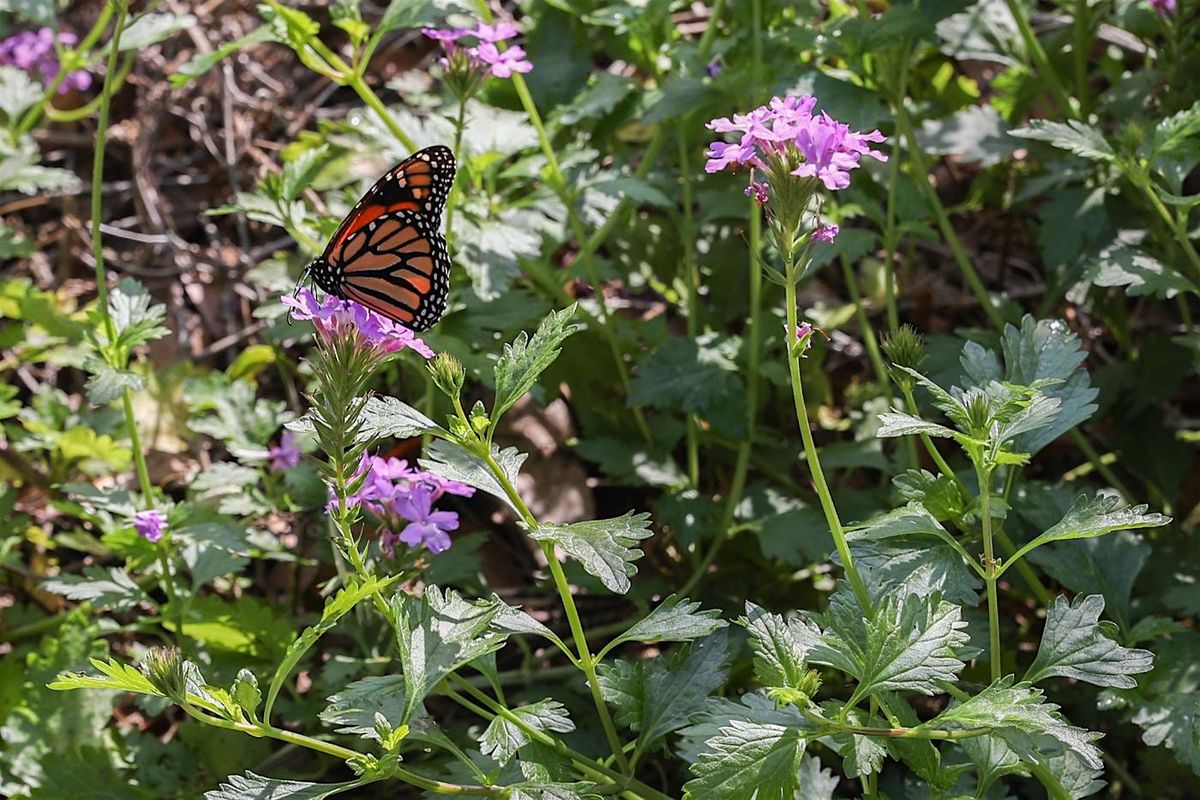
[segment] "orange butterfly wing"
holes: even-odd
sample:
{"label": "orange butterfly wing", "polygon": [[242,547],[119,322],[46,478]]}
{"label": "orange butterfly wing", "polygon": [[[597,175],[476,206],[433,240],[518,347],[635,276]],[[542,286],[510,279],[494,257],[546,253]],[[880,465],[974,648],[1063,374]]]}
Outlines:
{"label": "orange butterfly wing", "polygon": [[309,266],[312,275],[322,290],[359,303],[419,332],[433,325],[444,311],[449,285],[450,260],[446,245],[437,228],[455,175],[455,159],[449,148],[435,145],[414,154],[381,177],[357,203],[333,235],[322,257]]}

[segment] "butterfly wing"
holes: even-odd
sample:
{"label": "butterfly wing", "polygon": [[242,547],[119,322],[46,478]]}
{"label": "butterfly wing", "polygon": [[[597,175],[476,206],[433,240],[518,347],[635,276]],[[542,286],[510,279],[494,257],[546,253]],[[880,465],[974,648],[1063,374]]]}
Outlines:
{"label": "butterfly wing", "polygon": [[348,236],[327,258],[340,274],[340,295],[419,332],[430,328],[444,312],[449,286],[450,261],[444,238],[436,231],[437,218],[417,211],[402,209],[385,214],[366,223]]}
{"label": "butterfly wing", "polygon": [[414,211],[437,220],[443,211],[455,175],[456,165],[454,156],[450,149],[440,144],[420,150],[391,169],[374,184],[358,202],[339,226],[326,249],[324,257],[328,261],[335,251],[366,226],[386,215],[402,211]]}

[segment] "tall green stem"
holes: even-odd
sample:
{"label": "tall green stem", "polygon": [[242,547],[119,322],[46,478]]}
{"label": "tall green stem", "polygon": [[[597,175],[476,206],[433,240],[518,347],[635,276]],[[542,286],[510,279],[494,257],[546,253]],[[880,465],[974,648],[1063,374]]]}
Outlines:
{"label": "tall green stem", "polygon": [[[898,191],[903,144],[898,137],[893,143],[889,163],[883,239],[885,251],[884,276],[885,280],[885,300],[889,330],[893,334],[899,329],[899,320],[896,281],[896,253],[900,238],[897,220]],[[894,77],[896,81],[892,99],[893,106],[902,106],[906,100],[908,79],[910,70],[911,40],[906,38],[900,49],[891,75],[886,76],[886,84]]]}
{"label": "tall green stem", "polygon": [[[686,320],[688,337],[695,339],[699,331],[699,291],[700,277],[696,260],[693,199],[688,141],[682,126],[676,130],[676,138],[681,179],[683,209],[681,231],[681,243],[684,254],[683,263],[684,281],[687,293],[686,306]],[[689,480],[693,488],[698,488],[699,478],[698,420],[694,413],[689,413],[687,421],[687,456]]]}
{"label": "tall green stem", "polygon": [[1066,90],[1029,22],[1026,12],[1021,0],[1005,0],[1005,3],[1017,25],[1028,54],[1035,68],[1034,73],[1046,82],[1067,115],[1077,119],[1080,114],[1078,105]]}
{"label": "tall green stem", "polygon": [[981,525],[984,549],[983,560],[988,607],[990,668],[992,681],[998,680],[1002,674],[997,583],[997,563],[994,556],[991,509],[992,473],[976,463],[976,471],[981,507]]}
{"label": "tall green stem", "polygon": [[804,446],[805,457],[828,525],[844,567],[845,574],[864,613],[870,616],[872,605],[865,584],[854,565],[853,560],[843,528],[826,481],[813,438],[804,398],[800,369],[800,359],[803,355],[792,346],[798,325],[797,296],[796,290],[797,274],[794,255],[790,251],[785,253],[786,271],[785,298],[787,321],[786,345],[790,379],[796,415]]}
{"label": "tall green stem", "polygon": [[371,108],[392,134],[409,152],[417,149],[414,141],[404,130],[395,119],[380,98],[365,82],[361,75],[352,71],[346,77],[346,85],[353,89],[363,102]]}
{"label": "tall green stem", "polygon": [[[591,653],[569,585],[551,542],[541,542],[541,547],[564,608],[576,647],[579,667],[585,674],[607,740],[619,765],[624,773],[629,774],[629,765],[612,719],[603,698],[596,670],[597,659]],[[501,486],[528,529],[533,530],[538,526],[538,522],[486,445],[481,443],[477,453],[485,462],[493,476]],[[469,427],[469,422],[459,403],[458,408],[461,419]]]}
{"label": "tall green stem", "polygon": [[[120,40],[125,27],[128,9],[126,3],[113,1],[106,5],[102,15],[106,21],[115,12],[116,16],[101,96],[97,125],[97,140],[93,159],[91,197],[91,235],[97,287],[97,301],[104,323],[110,366],[122,370],[126,365],[122,354],[118,352],[117,340],[118,332],[111,313],[101,230],[102,206],[102,188],[107,132],[110,118],[111,102],[116,87]],[[121,395],[124,420],[132,451],[135,469],[146,509],[155,509],[156,502],[133,406],[131,388],[125,387]],[[156,554],[162,574],[161,585],[167,596],[169,607],[174,617],[176,643],[183,649],[185,641],[183,629],[185,611],[176,595],[167,541],[161,539],[156,545]],[[99,24],[93,30],[97,38],[103,29]]]}
{"label": "tall green stem", "polygon": [[[445,216],[445,239],[452,248],[456,244],[453,238],[453,225],[458,191],[459,177],[456,173],[450,192],[450,196],[447,201]],[[465,100],[460,99],[455,124],[454,144],[453,151],[457,159],[462,160],[460,155],[462,138],[465,126],[465,112],[466,104]]]}

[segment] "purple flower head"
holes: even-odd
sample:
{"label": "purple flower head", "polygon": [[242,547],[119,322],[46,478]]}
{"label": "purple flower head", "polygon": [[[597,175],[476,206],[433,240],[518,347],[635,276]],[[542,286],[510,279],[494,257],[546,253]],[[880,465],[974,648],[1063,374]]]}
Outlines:
{"label": "purple flower head", "polygon": [[492,75],[501,78],[509,78],[514,73],[529,73],[532,69],[532,64],[526,58],[526,54],[523,48],[519,46],[513,46],[501,52],[494,43],[487,42],[479,45],[476,51],[477,57],[489,67]]}
{"label": "purple flower head", "polygon": [[473,28],[436,29],[432,28],[422,28],[422,33],[427,37],[442,43],[446,56],[439,62],[450,71],[453,81],[461,86],[464,95],[472,94],[483,77],[490,75],[501,78],[509,78],[515,73],[529,73],[533,66],[527,59],[525,50],[518,46],[512,46],[502,51],[496,44],[516,38],[518,31],[514,24],[506,22],[491,24],[480,22]]}
{"label": "purple flower head", "polygon": [[1174,16],[1177,11],[1177,0],[1148,0],[1149,4],[1160,17]]}
{"label": "purple flower head", "polygon": [[295,441],[296,437],[292,431],[286,429],[281,435],[279,444],[269,446],[268,451],[271,469],[278,471],[285,471],[296,467],[301,461],[301,452]]}
{"label": "purple flower head", "polygon": [[303,287],[281,297],[281,302],[291,309],[291,316],[295,319],[312,321],[321,337],[327,339],[343,334],[357,336],[364,346],[372,348],[382,354],[397,352],[404,349],[411,349],[425,358],[433,357],[433,351],[409,329],[350,300],[344,300],[328,295],[319,300],[309,289]]}
{"label": "purple flower head", "polygon": [[709,78],[715,78],[723,71],[723,66],[719,57],[715,57],[706,64],[706,73]]}
{"label": "purple flower head", "polygon": [[821,224],[812,232],[812,240],[832,244],[835,240],[840,230],[839,226],[834,224]]}
{"label": "purple flower head", "polygon": [[450,547],[451,541],[448,533],[459,528],[458,515],[454,512],[432,510],[434,499],[434,491],[428,486],[422,483],[416,485],[412,491],[397,501],[396,510],[399,516],[409,521],[399,533],[397,539],[410,547],[417,547],[423,545],[433,553],[443,552]]}
{"label": "purple flower head", "polygon": [[167,527],[166,517],[159,511],[154,509],[137,512],[134,517],[133,527],[137,533],[151,543],[157,543],[161,538]]}
{"label": "purple flower head", "polygon": [[[360,505],[382,521],[386,530],[380,541],[383,548],[390,556],[397,540],[413,548],[423,544],[433,552],[441,552],[449,547],[450,541],[447,532],[458,528],[458,518],[455,512],[432,511],[432,507],[445,493],[468,497],[476,491],[470,486],[410,467],[406,460],[365,455],[354,477],[364,477],[360,489],[348,499],[348,506]],[[336,506],[336,500],[330,500],[330,507]]]}
{"label": "purple flower head", "polygon": [[[37,31],[22,31],[0,42],[0,65],[13,66],[21,69],[44,84],[50,85],[61,71],[55,44],[66,46],[77,44],[75,33],[61,32],[56,35],[50,28],[43,27]],[[57,92],[63,94],[73,89],[84,91],[91,85],[91,75],[85,70],[77,70],[66,74]]]}
{"label": "purple flower head", "polygon": [[[741,133],[736,145],[720,140],[709,145],[705,170],[710,173],[747,166],[773,173],[782,165],[788,166],[784,174],[817,179],[829,190],[842,189],[849,185],[849,171],[859,167],[863,155],[883,161],[888,160],[884,154],[870,147],[871,143],[885,141],[879,130],[865,133],[851,131],[849,126],[834,120],[825,113],[813,116],[816,99],[810,95],[774,97],[769,103],[746,114],[736,114],[729,118],[715,118],[706,126],[717,133]],[[771,174],[773,180],[780,176]]]}

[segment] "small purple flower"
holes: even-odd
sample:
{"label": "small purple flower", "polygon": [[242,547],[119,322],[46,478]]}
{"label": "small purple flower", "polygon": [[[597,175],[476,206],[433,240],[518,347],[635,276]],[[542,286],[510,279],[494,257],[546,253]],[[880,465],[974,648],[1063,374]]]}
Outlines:
{"label": "small purple flower", "polygon": [[[381,520],[385,527],[381,540],[382,549],[391,556],[397,541],[412,547],[424,544],[433,552],[441,552],[451,545],[446,532],[458,529],[458,518],[456,512],[432,511],[432,505],[446,494],[468,497],[474,494],[474,487],[410,467],[406,460],[365,455],[354,477],[363,477],[362,485],[356,493],[347,499],[350,507],[361,506]],[[330,499],[330,508],[336,507],[337,499]]]}
{"label": "small purple flower", "polygon": [[752,180],[744,192],[747,197],[752,196],[758,205],[765,205],[768,201],[769,197],[768,192],[768,185],[764,182]]}
{"label": "small purple flower", "polygon": [[281,302],[290,309],[294,319],[312,321],[319,334],[327,339],[344,333],[357,336],[365,345],[373,348],[380,353],[391,353],[406,349],[413,350],[425,358],[431,358],[434,352],[409,329],[352,301],[327,296],[319,300],[308,288],[299,288],[292,294],[282,295]]}
{"label": "small purple flower", "polygon": [[769,103],[750,112],[711,120],[706,127],[718,133],[741,133],[737,145],[719,140],[710,144],[705,169],[710,173],[747,166],[773,173],[772,167],[787,164],[787,173],[798,177],[819,179],[826,189],[839,190],[849,185],[849,171],[858,168],[863,155],[882,161],[888,160],[883,153],[871,148],[871,143],[883,142],[885,137],[878,131],[859,133],[823,113],[814,117],[815,98],[809,95],[773,98]]}
{"label": "small purple flower", "polygon": [[532,69],[532,64],[525,58],[526,54],[523,48],[519,46],[512,46],[501,52],[494,43],[485,43],[479,45],[476,51],[478,57],[484,64],[488,65],[493,76],[501,78],[509,78],[514,73],[529,73]]}
{"label": "small purple flower", "polygon": [[821,224],[812,232],[812,240],[832,244],[835,240],[840,230],[839,226],[835,224]]}
{"label": "small purple flower", "polygon": [[137,533],[151,543],[157,543],[161,538],[167,527],[167,520],[161,512],[155,509],[136,512],[133,525]]}
{"label": "small purple flower", "polygon": [[715,57],[708,62],[706,66],[706,73],[709,78],[715,78],[723,71],[723,66],[719,57]]}
{"label": "small purple flower", "polygon": [[1174,16],[1177,11],[1177,0],[1148,0],[1149,4],[1160,17]]}
{"label": "small purple flower", "polygon": [[409,494],[398,499],[396,506],[397,514],[410,522],[398,535],[399,540],[410,547],[424,546],[434,553],[444,552],[450,547],[451,541],[448,532],[455,530],[460,526],[458,516],[455,512],[433,511],[434,491],[424,484],[417,484]]}
{"label": "small purple flower", "polygon": [[797,347],[801,355],[811,347],[812,339],[814,333],[814,329],[811,324],[806,322],[798,324],[792,334],[792,340],[789,345],[793,350],[795,356]]}
{"label": "small purple flower", "polygon": [[509,78],[515,73],[529,73],[533,66],[527,59],[525,50],[519,46],[511,46],[502,51],[496,44],[515,38],[519,33],[515,25],[505,22],[490,24],[479,22],[475,28],[458,28],[446,29],[422,28],[422,33],[429,38],[441,42],[446,54],[440,63],[453,72],[462,72],[459,78],[466,85],[476,85],[474,81],[488,74],[501,78]]}
{"label": "small purple flower", "polygon": [[[56,34],[49,28],[44,27],[36,31],[22,31],[0,42],[0,65],[18,67],[48,86],[59,75],[60,65],[56,49],[56,40],[59,45],[70,46],[78,42],[76,35],[67,31]],[[91,75],[85,70],[77,70],[66,74],[57,92],[63,94],[73,89],[84,91],[91,85]]]}
{"label": "small purple flower", "polygon": [[268,453],[270,460],[270,467],[277,471],[285,471],[296,467],[301,461],[301,452],[295,441],[297,437],[289,430],[285,430],[281,435],[279,444],[269,446]]}

